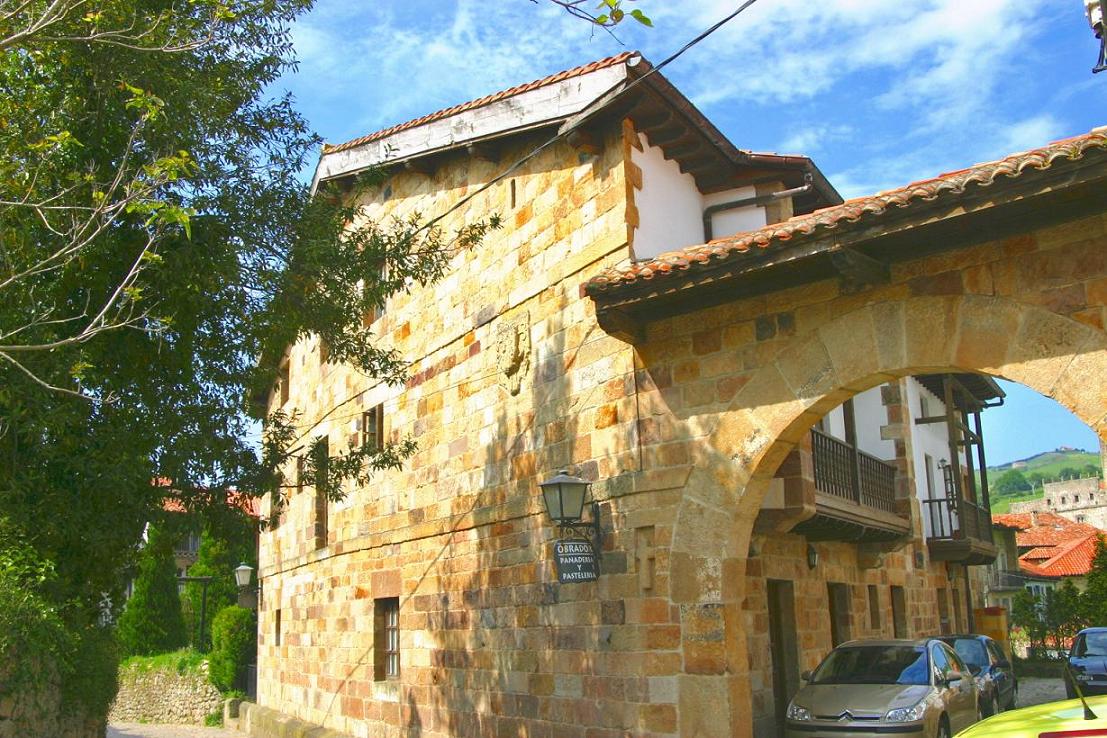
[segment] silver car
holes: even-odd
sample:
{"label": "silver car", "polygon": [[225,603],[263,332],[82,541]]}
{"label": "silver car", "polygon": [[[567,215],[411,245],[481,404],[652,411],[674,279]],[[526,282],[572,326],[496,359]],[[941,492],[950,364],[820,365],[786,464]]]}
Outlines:
{"label": "silver car", "polygon": [[836,647],[814,672],[802,675],[806,682],[788,706],[785,735],[789,738],[870,738],[875,735],[892,734],[906,738],[947,738],[977,721],[980,716],[973,676],[956,652],[946,644],[934,639],[918,640],[852,641]]}

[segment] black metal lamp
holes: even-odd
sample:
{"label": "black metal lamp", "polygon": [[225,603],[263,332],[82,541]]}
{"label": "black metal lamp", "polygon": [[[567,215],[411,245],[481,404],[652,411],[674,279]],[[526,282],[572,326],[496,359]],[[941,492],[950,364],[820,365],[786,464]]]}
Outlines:
{"label": "black metal lamp", "polygon": [[1107,69],[1107,34],[1105,34],[1105,18],[1107,18],[1107,0],[1085,0],[1085,11],[1089,23],[1100,43],[1100,49],[1097,64],[1092,70],[1094,74]]}
{"label": "black metal lamp", "polygon": [[559,528],[563,534],[567,532],[591,539],[594,551],[599,554],[602,537],[599,506],[597,501],[591,501],[591,522],[583,522],[585,504],[591,483],[581,478],[569,475],[568,470],[561,470],[557,475],[539,484],[548,515]]}
{"label": "black metal lamp", "polygon": [[819,554],[818,550],[814,545],[808,544],[806,554],[808,568],[813,570],[817,567],[819,559]]}

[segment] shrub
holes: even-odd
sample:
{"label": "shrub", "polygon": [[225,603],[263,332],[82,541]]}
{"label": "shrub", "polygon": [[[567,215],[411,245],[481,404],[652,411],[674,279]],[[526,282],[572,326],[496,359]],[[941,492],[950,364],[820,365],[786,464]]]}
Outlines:
{"label": "shrub", "polygon": [[247,666],[254,662],[257,637],[255,616],[253,611],[233,604],[219,611],[212,622],[212,648],[210,656],[209,678],[214,685],[223,692],[243,686],[245,682]]}
{"label": "shrub", "polygon": [[118,622],[118,636],[125,655],[147,655],[175,650],[185,645],[187,640],[180,602],[172,542],[171,538],[151,527],[148,540],[139,560],[139,572],[134,584],[134,590]]}
{"label": "shrub", "polygon": [[83,706],[86,714],[96,718],[105,718],[118,691],[119,653],[119,643],[113,632],[107,627],[94,626],[86,629],[81,633],[75,654],[74,661],[77,667],[63,680],[63,693],[67,702],[72,701]]}
{"label": "shrub", "polygon": [[[206,603],[204,595],[205,586],[198,582],[191,582],[185,585],[182,603],[189,634],[193,647],[203,651],[212,645],[211,633],[212,615],[227,606],[237,603],[238,591],[234,578],[234,569],[244,561],[256,566],[254,550],[254,532],[250,523],[240,521],[226,523],[218,528],[206,527],[203,531],[196,561],[189,567],[188,574],[192,576],[208,576],[212,578],[206,588]],[[205,614],[201,629],[201,613]]]}

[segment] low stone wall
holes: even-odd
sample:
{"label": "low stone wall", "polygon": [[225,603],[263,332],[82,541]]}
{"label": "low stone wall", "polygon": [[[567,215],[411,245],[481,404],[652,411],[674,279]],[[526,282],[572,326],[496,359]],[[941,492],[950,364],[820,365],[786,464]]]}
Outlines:
{"label": "low stone wall", "polygon": [[120,670],[119,680],[120,684],[119,692],[108,717],[109,721],[184,724],[202,724],[208,715],[222,710],[223,699],[217,689],[210,684],[205,673],[179,673],[174,669],[146,669],[136,664]]}
{"label": "low stone wall", "polygon": [[224,723],[226,727],[234,728],[255,738],[352,738],[347,734],[331,730],[297,719],[274,710],[244,701],[228,700],[224,712]]}

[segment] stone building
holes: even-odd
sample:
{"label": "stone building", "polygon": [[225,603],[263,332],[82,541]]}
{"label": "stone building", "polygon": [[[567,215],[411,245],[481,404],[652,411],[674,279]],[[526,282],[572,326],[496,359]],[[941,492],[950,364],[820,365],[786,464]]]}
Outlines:
{"label": "stone building", "polygon": [[[994,558],[985,491],[975,489],[980,410],[995,396],[989,374],[1022,382],[1060,401],[1102,435],[1107,435],[1107,218],[1107,136],[1102,131],[846,204],[805,157],[756,154],[736,148],[642,57],[626,53],[325,149],[316,180],[340,182],[373,165],[387,164],[390,178],[358,202],[366,218],[441,216],[444,230],[498,212],[506,224],[473,250],[457,254],[447,277],[432,287],[395,295],[372,326],[383,342],[414,362],[407,385],[387,387],[327,361],[315,339],[289,346],[268,409],[301,410],[305,436],[325,438],[332,452],[376,435],[416,438],[420,449],[401,470],[384,472],[337,504],[316,496],[309,479],[291,496],[281,526],[261,536],[258,703],[265,708],[357,736],[771,736],[800,671],[814,667],[836,638],[921,634],[968,625],[975,567]],[[603,535],[599,580],[559,585],[551,548],[559,533],[544,511],[538,484],[565,468],[591,481]],[[947,456],[924,452],[919,429],[946,427]],[[878,421],[845,430],[860,405],[870,408]]]}
{"label": "stone building", "polygon": [[1085,523],[1103,529],[1107,529],[1107,490],[1102,479],[1097,476],[1043,483],[1043,498],[1012,504],[1009,510],[1013,513],[1051,512],[1078,523]]}

